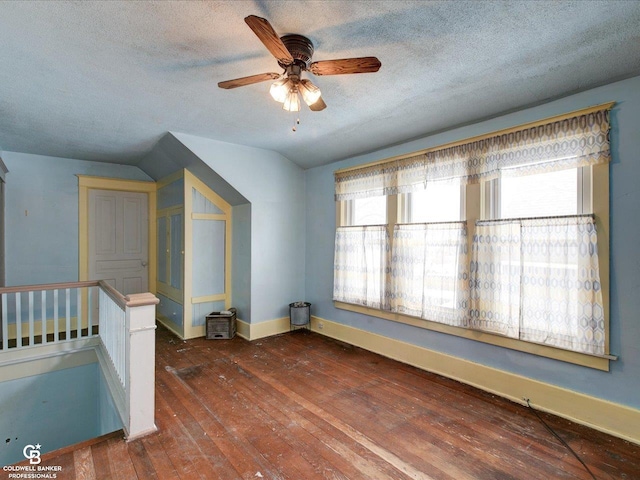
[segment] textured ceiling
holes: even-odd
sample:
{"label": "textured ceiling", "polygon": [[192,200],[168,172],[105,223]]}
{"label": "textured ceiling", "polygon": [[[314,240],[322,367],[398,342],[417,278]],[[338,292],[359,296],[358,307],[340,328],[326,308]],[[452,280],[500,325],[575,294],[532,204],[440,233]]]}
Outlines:
{"label": "textured ceiling", "polygon": [[[294,1],[231,1],[222,2],[0,1],[0,148],[4,150],[92,160],[135,164],[167,130],[274,150],[305,168],[329,162],[455,126],[640,73],[640,1],[632,1]],[[268,96],[269,81],[228,91],[217,88],[218,81],[281,69],[242,19],[250,13],[267,18],[279,34],[302,33],[316,44],[315,60],[375,55],[382,61],[382,69],[376,74],[313,77],[329,108],[319,113],[303,108],[299,130],[291,132],[295,115],[284,111]]]}

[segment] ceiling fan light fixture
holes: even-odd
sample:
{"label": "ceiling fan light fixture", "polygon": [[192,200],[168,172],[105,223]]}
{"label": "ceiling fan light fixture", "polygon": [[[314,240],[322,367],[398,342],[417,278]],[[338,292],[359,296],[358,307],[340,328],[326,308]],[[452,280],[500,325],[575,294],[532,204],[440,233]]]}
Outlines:
{"label": "ceiling fan light fixture", "polygon": [[294,85],[289,91],[283,103],[283,109],[290,112],[295,112],[300,111],[301,107],[300,103],[300,99],[298,94],[298,90]]}
{"label": "ceiling fan light fixture", "polygon": [[377,72],[381,66],[381,62],[375,56],[316,61],[312,61],[314,50],[313,42],[307,37],[297,34],[288,34],[280,37],[273,28],[267,19],[252,15],[245,17],[245,22],[283,69],[283,74],[270,72],[224,81],[218,83],[219,88],[232,89],[267,81],[275,81],[270,88],[270,94],[274,99],[282,104],[285,111],[294,112],[300,111],[301,102],[300,95],[311,111],[316,112],[324,110],[327,106],[322,98],[320,89],[308,80],[301,77],[305,71],[319,76],[370,73]]}
{"label": "ceiling fan light fixture", "polygon": [[309,80],[304,79],[300,81],[299,88],[301,94],[305,103],[309,106],[313,105],[320,98],[321,94],[320,89],[316,86]]}
{"label": "ceiling fan light fixture", "polygon": [[278,80],[271,85],[270,89],[270,93],[273,99],[280,103],[283,103],[287,97],[288,93],[292,86],[292,81],[287,77]]}

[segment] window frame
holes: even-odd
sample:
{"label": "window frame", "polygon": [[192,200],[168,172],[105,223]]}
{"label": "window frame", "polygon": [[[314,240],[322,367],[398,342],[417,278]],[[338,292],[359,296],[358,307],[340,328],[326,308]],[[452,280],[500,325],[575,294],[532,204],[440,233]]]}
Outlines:
{"label": "window frame", "polygon": [[[500,177],[481,183],[481,209],[482,215],[481,219],[486,220],[494,220],[503,218],[501,214],[501,186]],[[576,215],[593,213],[593,190],[592,179],[594,166],[576,167],[577,180],[576,211]]]}
{"label": "window frame", "polygon": [[[609,237],[610,233],[609,216],[609,164],[600,164],[589,167],[589,175],[583,175],[579,184],[580,195],[584,200],[585,188],[592,193],[586,204],[594,215],[598,232],[598,250],[605,322],[605,355],[601,356],[572,351],[486,332],[448,325],[412,316],[335,301],[333,306],[336,308],[452,335],[489,344],[609,372],[610,360],[617,360],[616,356],[610,354],[610,302]],[[464,193],[464,212],[467,223],[468,249],[471,253],[472,240],[475,233],[475,221],[486,219],[487,203],[494,201],[491,196],[496,194],[482,183],[463,185]],[[388,195],[387,200],[387,224],[390,235],[391,249],[393,240],[393,227],[401,216],[401,207],[403,202],[399,199],[400,195]],[[336,226],[343,226],[347,201],[336,201]]]}
{"label": "window frame", "polygon": [[356,203],[355,203],[358,199],[352,200],[346,200],[339,203],[343,204],[340,209],[341,215],[341,224],[337,226],[357,226],[380,225],[387,225],[389,217],[388,210],[385,213],[386,222],[375,224],[358,224],[354,223],[355,216],[356,214],[355,210]]}

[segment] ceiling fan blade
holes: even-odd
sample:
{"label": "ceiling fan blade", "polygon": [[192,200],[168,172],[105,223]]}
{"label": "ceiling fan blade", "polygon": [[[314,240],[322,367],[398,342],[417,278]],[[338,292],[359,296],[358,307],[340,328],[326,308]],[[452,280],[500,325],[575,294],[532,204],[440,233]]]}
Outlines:
{"label": "ceiling fan blade", "polygon": [[291,65],[294,61],[293,57],[270,24],[266,19],[257,16],[251,15],[244,18],[247,24],[258,37],[273,56],[283,65]]}
{"label": "ceiling fan blade", "polygon": [[277,73],[264,73],[221,82],[217,83],[219,87],[225,89],[231,89],[244,86],[253,84],[265,81],[278,79],[281,75]]}
{"label": "ceiling fan blade", "polygon": [[375,57],[358,57],[360,58],[355,58],[332,60],[313,62],[308,69],[315,75],[333,75],[377,72],[381,66],[381,62]]}
{"label": "ceiling fan blade", "polygon": [[309,106],[310,110],[315,111],[320,111],[326,108],[327,106],[323,100],[320,96],[317,101],[313,104]]}

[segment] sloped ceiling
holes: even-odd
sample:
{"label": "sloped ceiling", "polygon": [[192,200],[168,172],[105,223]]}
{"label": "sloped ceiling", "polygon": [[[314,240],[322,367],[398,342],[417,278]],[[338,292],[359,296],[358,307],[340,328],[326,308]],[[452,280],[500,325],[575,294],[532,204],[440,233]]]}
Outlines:
{"label": "sloped ceiling", "polygon": [[[236,0],[223,2],[123,1],[0,1],[0,147],[4,150],[110,162],[136,164],[166,132],[171,131],[277,151],[305,168],[322,164],[555,98],[640,73],[640,1],[245,1]],[[275,61],[242,19],[251,13],[268,19],[279,34],[298,33],[308,36],[316,46],[315,60],[375,55],[383,62],[380,72],[373,74],[313,77],[329,107],[321,112],[302,111],[297,132],[291,130],[295,115],[285,112],[268,96],[269,82],[226,91],[216,87],[219,81],[265,72],[281,72]]]}

